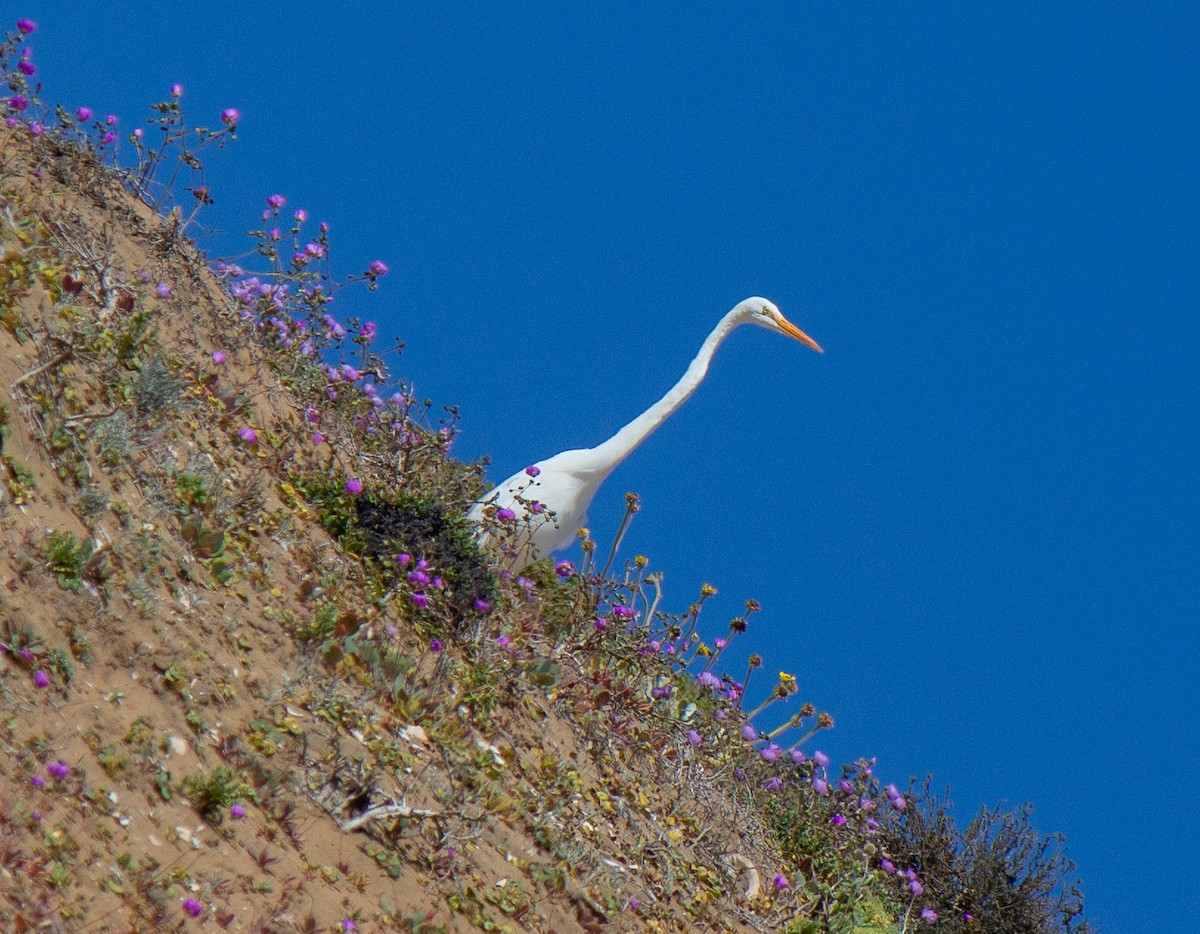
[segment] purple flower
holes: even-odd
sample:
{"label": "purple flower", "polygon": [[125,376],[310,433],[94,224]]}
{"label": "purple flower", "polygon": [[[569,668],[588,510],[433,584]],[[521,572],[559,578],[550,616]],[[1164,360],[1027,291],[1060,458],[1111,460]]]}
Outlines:
{"label": "purple flower", "polygon": [[167,298],[173,293],[170,285],[166,283],[160,283],[156,286],[155,291],[156,295],[160,298]]}
{"label": "purple flower", "polygon": [[375,260],[370,263],[368,267],[368,273],[369,277],[374,278],[380,277],[386,275],[389,271],[388,265],[379,260]]}
{"label": "purple flower", "polygon": [[27,76],[31,76],[35,74],[36,68],[33,63],[25,59],[23,59],[18,62],[17,67],[21,73]]}
{"label": "purple flower", "polygon": [[847,779],[844,778],[839,781],[838,786],[840,791],[845,794],[851,794],[854,790],[853,784]]}
{"label": "purple flower", "polygon": [[43,125],[37,121],[29,125],[29,132],[35,137],[39,137],[43,135],[44,129]]}
{"label": "purple flower", "polygon": [[636,611],[631,607],[621,605],[623,606],[614,606],[612,609],[612,614],[623,619],[633,619],[636,615]]}
{"label": "purple flower", "polygon": [[804,764],[807,760],[805,755],[800,749],[792,749],[790,752],[790,757],[795,765],[799,765]]}
{"label": "purple flower", "polygon": [[170,92],[173,97],[178,98],[182,96],[184,92],[182,84],[176,83],[171,86]]}
{"label": "purple flower", "polygon": [[907,803],[905,797],[901,795],[890,799],[890,803],[893,808],[898,811],[901,812],[905,811],[907,807]]}
{"label": "purple flower", "polygon": [[723,638],[718,637],[714,639],[714,645],[716,649],[721,650],[727,645],[727,640]]}
{"label": "purple flower", "polygon": [[812,781],[812,787],[815,793],[823,796],[827,794],[829,790],[827,782],[823,779],[815,776]]}
{"label": "purple flower", "polygon": [[306,221],[308,217],[307,212],[303,209],[299,209],[295,211],[294,217],[297,223],[302,223]]}
{"label": "purple flower", "polygon": [[600,632],[604,632],[608,626],[608,620],[603,617],[594,618],[593,626],[595,631]]}
{"label": "purple flower", "polygon": [[114,126],[118,124],[119,121],[116,115],[109,114],[105,118],[105,123],[110,126]]}
{"label": "purple flower", "polygon": [[780,890],[786,889],[789,885],[789,880],[782,874],[776,874],[772,881],[775,887]]}
{"label": "purple flower", "polygon": [[887,784],[884,789],[886,797],[892,798],[900,797],[900,792],[898,788],[894,783]]}
{"label": "purple flower", "polygon": [[30,783],[35,787],[40,789],[45,786],[45,779],[39,775],[35,775],[30,778]]}
{"label": "purple flower", "polygon": [[700,733],[693,729],[687,731],[687,737],[690,744],[694,747],[699,747],[703,742],[703,738]]}
{"label": "purple flower", "polygon": [[314,432],[312,436],[312,440],[314,444],[320,444],[325,441],[325,437],[322,433],[318,432]]}
{"label": "purple flower", "polygon": [[341,929],[345,932],[354,932],[358,930],[356,922],[353,919],[347,918],[341,922]]}
{"label": "purple flower", "polygon": [[914,879],[909,882],[907,887],[911,891],[913,895],[919,897],[924,893],[923,885],[918,880]]}
{"label": "purple flower", "polygon": [[933,909],[926,907],[921,911],[920,916],[923,921],[931,925],[936,923],[938,918],[937,914]]}
{"label": "purple flower", "polygon": [[106,145],[110,145],[115,142],[117,138],[116,133],[110,130],[104,133],[101,138],[101,142]]}
{"label": "purple flower", "polygon": [[211,356],[212,362],[216,365],[222,365],[227,359],[223,351],[219,350],[215,350]]}
{"label": "purple flower", "polygon": [[430,650],[434,652],[441,652],[443,649],[443,644],[440,639],[435,638],[430,641]]}
{"label": "purple flower", "polygon": [[49,686],[51,682],[50,676],[43,670],[39,669],[34,673],[33,678],[34,683],[37,688],[45,688]]}
{"label": "purple flower", "polygon": [[829,763],[829,758],[826,754],[819,750],[816,750],[813,755],[813,761],[820,767],[826,767]]}
{"label": "purple flower", "polygon": [[507,635],[503,635],[498,637],[495,641],[496,646],[501,647],[507,646],[511,643],[511,639]]}
{"label": "purple flower", "polygon": [[839,813],[835,813],[831,819],[831,823],[835,826],[844,826],[846,823],[846,817]]}
{"label": "purple flower", "polygon": [[752,724],[747,723],[742,726],[740,732],[743,739],[752,742],[758,740],[758,731],[754,728]]}
{"label": "purple flower", "polygon": [[188,898],[183,902],[182,907],[185,913],[193,918],[197,918],[203,913],[203,907],[200,902],[192,898]]}
{"label": "purple flower", "polygon": [[412,560],[411,555],[406,552],[402,552],[397,555],[396,560],[399,565],[403,567],[411,563]]}
{"label": "purple flower", "polygon": [[251,427],[243,427],[237,431],[239,439],[248,444],[256,444],[259,440],[256,432]]}
{"label": "purple flower", "polygon": [[781,777],[777,775],[763,782],[760,787],[769,793],[777,793],[783,789],[784,783]]}
{"label": "purple flower", "polygon": [[555,564],[555,573],[561,578],[569,578],[574,572],[574,565],[569,561],[564,560]]}
{"label": "purple flower", "polygon": [[524,472],[531,478],[535,478],[540,475],[540,468],[535,465],[531,465],[526,468]]}
{"label": "purple flower", "polygon": [[76,112],[76,116],[79,122],[87,122],[91,117],[93,112],[87,106],[80,106]]}
{"label": "purple flower", "polygon": [[476,612],[483,614],[490,612],[491,606],[488,601],[481,599],[476,599],[473,603],[473,607]]}
{"label": "purple flower", "polygon": [[415,570],[408,575],[408,582],[421,586],[427,586],[430,582],[429,575],[422,570]]}
{"label": "purple flower", "polygon": [[22,96],[18,95],[14,95],[9,100],[9,105],[12,110],[19,112],[24,111],[28,106],[28,100]]}
{"label": "purple flower", "polygon": [[782,750],[777,744],[773,743],[759,751],[760,758],[764,761],[770,764],[775,762],[779,754]]}
{"label": "purple flower", "polygon": [[47,770],[53,778],[60,780],[64,779],[70,773],[70,766],[64,762],[58,761],[53,761],[47,765]]}
{"label": "purple flower", "polygon": [[233,804],[230,808],[230,815],[235,820],[242,820],[246,815],[246,808],[240,804]]}
{"label": "purple flower", "polygon": [[419,609],[425,609],[428,605],[429,601],[427,595],[420,593],[414,593],[409,596],[413,604],[413,605]]}
{"label": "purple flower", "polygon": [[276,210],[283,207],[286,203],[286,199],[280,194],[273,194],[267,198],[267,203],[269,207]]}
{"label": "purple flower", "polygon": [[891,875],[896,874],[896,867],[894,863],[887,859],[881,861],[880,867],[886,874]]}
{"label": "purple flower", "polygon": [[496,516],[496,520],[504,522],[516,520],[516,513],[511,509],[504,507],[497,509]]}
{"label": "purple flower", "polygon": [[16,25],[19,33],[23,35],[28,35],[34,32],[38,25],[32,20],[25,18],[21,18],[17,20]]}
{"label": "purple flower", "polygon": [[703,671],[697,678],[698,683],[703,686],[710,689],[715,689],[720,687],[722,683],[720,679],[709,671]]}
{"label": "purple flower", "polygon": [[363,492],[363,484],[358,478],[351,478],[346,481],[345,486],[346,492],[352,495],[357,495]]}

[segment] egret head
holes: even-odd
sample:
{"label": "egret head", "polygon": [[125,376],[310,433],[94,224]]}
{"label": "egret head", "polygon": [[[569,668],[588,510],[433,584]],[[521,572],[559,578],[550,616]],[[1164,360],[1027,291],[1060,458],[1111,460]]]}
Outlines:
{"label": "egret head", "polygon": [[740,323],[752,323],[786,335],[800,341],[819,353],[824,352],[818,343],[784,317],[776,305],[768,299],[757,297],[752,297],[741,302],[734,310]]}

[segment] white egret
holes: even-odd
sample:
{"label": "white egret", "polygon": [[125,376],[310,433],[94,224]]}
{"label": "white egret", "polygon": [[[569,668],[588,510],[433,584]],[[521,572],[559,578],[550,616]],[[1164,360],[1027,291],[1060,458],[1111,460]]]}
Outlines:
{"label": "white egret", "polygon": [[719,345],[736,326],[753,323],[796,339],[821,353],[818,343],[786,319],[773,302],[760,297],[751,297],[734,306],[710,333],[684,375],[665,396],[606,441],[593,448],[566,451],[539,462],[506,480],[473,505],[468,515],[479,523],[490,510],[494,518],[516,524],[511,568],[518,571],[542,556],[569,546],[586,523],[586,512],[600,485],[618,465],[695,391],[706,375],[711,360]]}

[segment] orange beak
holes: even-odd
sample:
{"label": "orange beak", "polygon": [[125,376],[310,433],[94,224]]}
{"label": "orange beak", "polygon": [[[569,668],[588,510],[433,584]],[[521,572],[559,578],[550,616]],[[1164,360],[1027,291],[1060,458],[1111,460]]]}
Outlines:
{"label": "orange beak", "polygon": [[781,315],[776,320],[776,322],[783,333],[800,341],[819,353],[824,352],[819,344],[803,331],[794,325]]}

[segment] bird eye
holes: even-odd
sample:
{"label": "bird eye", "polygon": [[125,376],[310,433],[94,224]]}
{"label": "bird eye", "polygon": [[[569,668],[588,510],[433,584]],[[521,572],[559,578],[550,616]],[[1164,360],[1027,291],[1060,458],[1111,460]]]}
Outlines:
{"label": "bird eye", "polygon": [[760,314],[764,316],[770,316],[770,310],[765,306],[763,306],[760,311]]}

